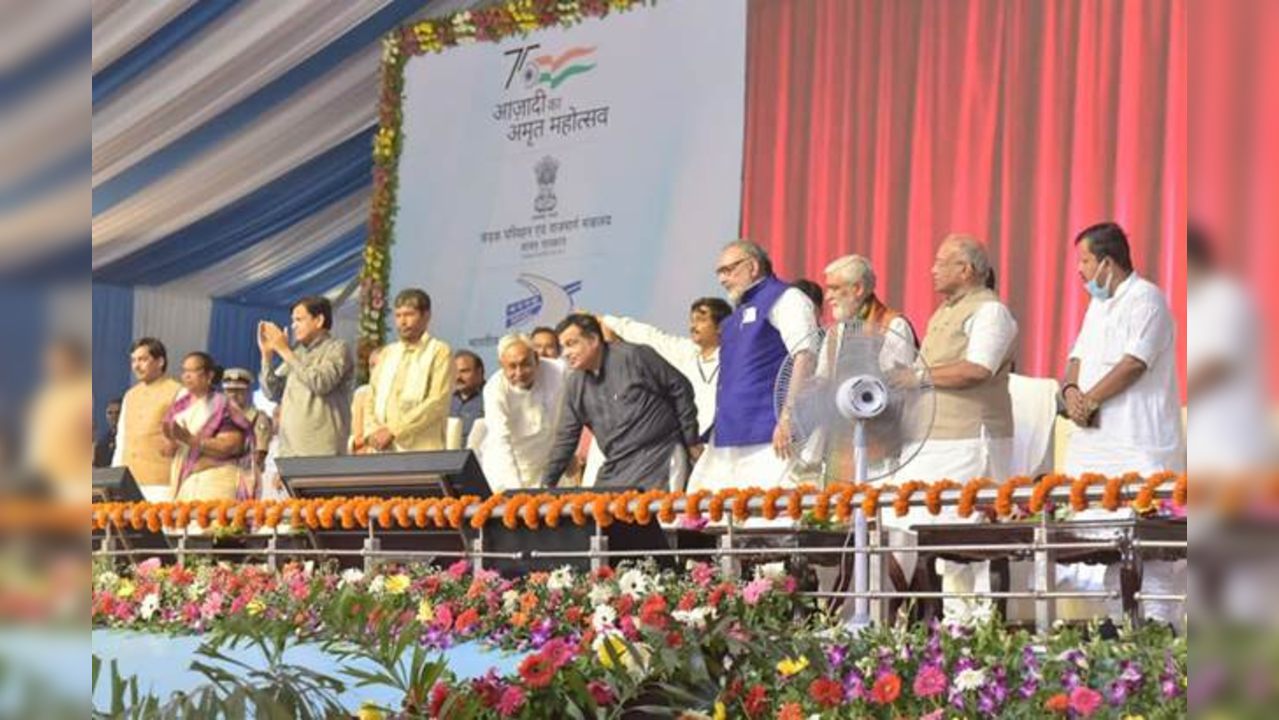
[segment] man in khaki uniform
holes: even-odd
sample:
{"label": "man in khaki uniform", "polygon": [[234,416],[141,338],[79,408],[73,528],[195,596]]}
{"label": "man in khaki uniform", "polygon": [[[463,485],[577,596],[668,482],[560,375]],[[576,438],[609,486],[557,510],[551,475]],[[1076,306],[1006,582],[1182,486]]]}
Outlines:
{"label": "man in khaki uniform", "polygon": [[167,375],[167,350],[160,340],[147,337],[135,342],[131,351],[131,368],[137,382],[124,396],[117,432],[116,449],[111,465],[117,467],[126,466],[148,501],[155,502],[171,500],[173,493],[170,476],[172,458],[166,451],[166,445],[162,430],[163,418],[181,387],[180,383]]}
{"label": "man in khaki uniform", "polygon": [[370,380],[371,390],[367,395],[364,414],[364,437],[355,439],[355,450],[381,452],[443,450],[454,375],[451,346],[427,333],[431,315],[431,299],[425,291],[414,288],[399,292],[394,302],[394,317],[400,340],[384,347],[377,369]]}

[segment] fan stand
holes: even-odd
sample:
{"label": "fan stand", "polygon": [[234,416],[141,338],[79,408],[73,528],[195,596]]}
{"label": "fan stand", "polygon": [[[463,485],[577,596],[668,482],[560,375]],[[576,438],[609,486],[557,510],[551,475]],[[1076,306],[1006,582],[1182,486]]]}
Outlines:
{"label": "fan stand", "polygon": [[[864,484],[869,477],[868,443],[866,437],[866,423],[881,415],[888,407],[888,389],[882,379],[871,375],[862,375],[845,380],[837,389],[836,404],[840,414],[853,422],[854,481],[858,485]],[[869,545],[868,520],[859,504],[855,510],[852,531],[855,553],[853,563],[854,597],[854,612],[848,626],[855,631],[859,631],[871,625],[869,590],[869,559],[867,552]]]}

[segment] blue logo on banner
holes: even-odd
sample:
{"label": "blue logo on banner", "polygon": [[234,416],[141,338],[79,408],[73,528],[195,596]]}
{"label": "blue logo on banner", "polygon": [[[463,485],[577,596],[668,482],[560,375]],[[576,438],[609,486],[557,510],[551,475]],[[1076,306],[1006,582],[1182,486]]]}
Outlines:
{"label": "blue logo on banner", "polygon": [[574,306],[573,296],[581,290],[582,284],[581,280],[562,285],[553,280],[537,275],[526,273],[520,275],[516,280],[531,293],[528,297],[507,304],[505,312],[505,329],[524,325],[533,326],[554,326],[571,312]]}

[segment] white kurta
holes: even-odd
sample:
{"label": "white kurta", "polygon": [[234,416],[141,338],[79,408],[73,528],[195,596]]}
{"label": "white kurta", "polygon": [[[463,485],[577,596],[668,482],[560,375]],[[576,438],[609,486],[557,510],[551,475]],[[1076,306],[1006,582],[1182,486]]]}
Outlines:
{"label": "white kurta", "polygon": [[1267,467],[1275,459],[1271,446],[1275,439],[1271,431],[1260,332],[1263,327],[1244,288],[1227,278],[1211,277],[1189,289],[1187,296],[1187,367],[1192,375],[1207,362],[1229,362],[1232,372],[1219,386],[1195,397],[1187,416],[1188,465],[1191,472],[1235,472]]}
{"label": "white kurta", "polygon": [[607,315],[602,319],[615,333],[627,342],[649,346],[657,351],[659,355],[683,374],[693,386],[695,403],[698,410],[699,432],[706,434],[714,420],[716,401],[716,388],[719,370],[719,349],[714,349],[709,357],[704,358],[700,347],[689,338],[670,334],[650,325],[624,317]]}
{"label": "white kurta", "polygon": [[[747,486],[767,488],[791,484],[788,461],[778,457],[770,443],[731,447],[717,447],[712,437],[688,480],[688,491],[705,490],[716,491],[730,487]],[[776,301],[767,316],[767,320],[779,333],[788,352],[792,354],[811,341],[817,329],[815,309],[811,300],[801,291],[795,288],[787,288]]]}
{"label": "white kurta", "polygon": [[494,491],[533,488],[541,482],[555,437],[562,408],[566,370],[559,360],[539,360],[531,389],[526,390],[512,385],[502,372],[495,373],[484,387],[485,434],[481,456],[483,470]]}
{"label": "white kurta", "polygon": [[1181,471],[1186,466],[1177,381],[1175,324],[1166,298],[1159,288],[1134,273],[1118,287],[1111,300],[1092,300],[1070,359],[1080,361],[1078,384],[1085,393],[1104,378],[1127,355],[1145,362],[1147,369],[1131,387],[1102,404],[1096,428],[1078,428],[1071,437],[1067,453],[1066,472],[1074,477],[1090,471],[1114,476],[1130,472],[1149,474],[1166,470]]}

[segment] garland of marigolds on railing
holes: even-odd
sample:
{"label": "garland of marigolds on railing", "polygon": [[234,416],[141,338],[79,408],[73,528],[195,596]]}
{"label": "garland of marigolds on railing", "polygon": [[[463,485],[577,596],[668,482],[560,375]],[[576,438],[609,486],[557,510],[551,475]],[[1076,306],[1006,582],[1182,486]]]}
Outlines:
{"label": "garland of marigolds on railing", "polygon": [[[508,497],[498,492],[485,500],[471,495],[455,498],[346,497],[257,501],[94,503],[91,522],[98,531],[110,525],[140,531],[181,530],[194,524],[200,528],[273,529],[283,523],[315,529],[367,529],[373,521],[381,528],[481,529],[496,516],[509,529],[557,528],[566,515],[574,525],[583,526],[589,521],[605,528],[614,522],[647,524],[653,517],[668,525],[679,520],[722,522],[726,516],[739,523],[756,518],[771,520],[783,515],[795,521],[802,518],[806,501],[810,501],[814,518],[823,522],[833,518],[846,523],[858,507],[871,517],[882,509],[901,517],[909,513],[912,496],[923,490],[926,495],[925,507],[932,516],[942,513],[942,493],[960,491],[956,514],[967,519],[974,512],[980,492],[997,489],[994,510],[999,517],[1009,517],[1014,511],[1013,497],[1018,490],[1033,487],[1027,508],[1033,513],[1041,512],[1054,489],[1069,485],[1071,509],[1079,512],[1093,505],[1111,511],[1130,506],[1142,512],[1154,508],[1156,493],[1169,482],[1174,483],[1171,498],[1178,508],[1188,503],[1188,476],[1164,473],[1145,478],[1135,474],[1112,478],[1089,474],[1076,479],[1052,475],[1039,480],[1014,478],[999,484],[983,477],[963,484],[948,480],[880,486],[835,483],[823,489],[812,485],[764,490],[752,487],[688,493],[653,490],[643,492],[516,495]],[[1099,501],[1089,496],[1089,488],[1105,485]],[[677,513],[676,504],[682,500],[685,508]]]}
{"label": "garland of marigolds on railing", "polygon": [[653,4],[656,0],[510,0],[481,9],[470,10],[401,26],[383,38],[378,106],[378,130],[373,142],[373,183],[363,267],[360,276],[359,366],[362,378],[366,373],[368,357],[372,349],[382,344],[386,329],[386,308],[390,277],[390,250],[397,211],[398,165],[403,145],[404,72],[408,59],[476,42],[495,42],[549,28],[573,26],[588,18],[596,18]]}

